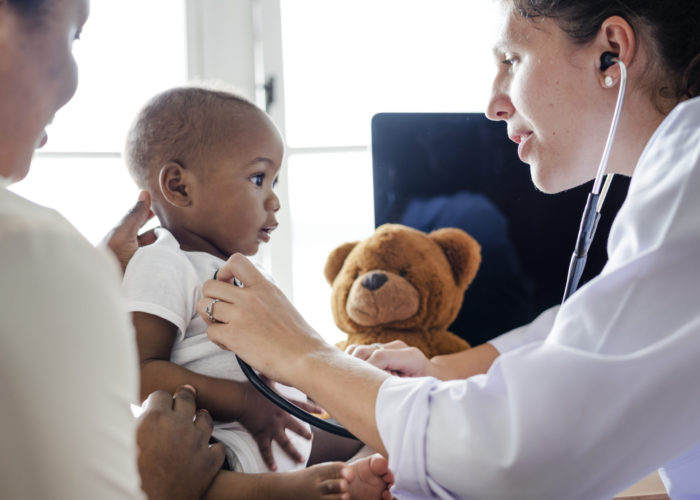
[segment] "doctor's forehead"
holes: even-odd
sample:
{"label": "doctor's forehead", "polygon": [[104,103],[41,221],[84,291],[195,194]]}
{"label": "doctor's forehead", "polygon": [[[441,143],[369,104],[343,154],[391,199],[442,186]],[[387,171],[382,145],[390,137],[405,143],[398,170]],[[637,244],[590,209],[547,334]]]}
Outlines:
{"label": "doctor's forehead", "polygon": [[551,19],[542,17],[538,18],[526,18],[521,15],[511,6],[510,2],[496,2],[501,6],[494,18],[493,41],[492,45],[494,54],[497,55],[527,47],[531,47],[536,44],[538,39],[548,35],[558,28],[555,22]]}

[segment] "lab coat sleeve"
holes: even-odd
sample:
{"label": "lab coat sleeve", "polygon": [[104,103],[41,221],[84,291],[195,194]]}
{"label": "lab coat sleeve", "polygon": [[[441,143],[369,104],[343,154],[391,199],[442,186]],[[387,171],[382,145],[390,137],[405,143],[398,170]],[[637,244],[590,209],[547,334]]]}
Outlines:
{"label": "lab coat sleeve", "polygon": [[540,314],[533,322],[505,333],[489,341],[490,344],[501,354],[533,342],[543,342],[550,331],[558,310],[560,306],[555,306]]}
{"label": "lab coat sleeve", "polygon": [[532,343],[498,358],[488,373],[458,381],[441,382],[434,379],[387,379],[380,389],[376,410],[378,427],[396,478],[395,495],[399,498],[557,498],[580,499],[609,498],[647,474],[700,435],[697,413],[700,409],[697,356],[700,351],[700,324],[695,324],[654,348],[623,356],[603,356],[553,343]]}

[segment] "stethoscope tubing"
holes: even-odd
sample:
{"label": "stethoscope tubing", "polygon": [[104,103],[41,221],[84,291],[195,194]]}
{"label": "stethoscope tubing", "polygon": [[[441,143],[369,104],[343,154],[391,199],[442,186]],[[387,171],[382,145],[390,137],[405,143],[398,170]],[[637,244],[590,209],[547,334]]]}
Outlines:
{"label": "stethoscope tubing", "polygon": [[626,88],[627,78],[626,66],[620,59],[614,59],[620,68],[620,82],[616,104],[605,146],[594,181],[591,192],[588,196],[581,221],[573,254],[570,263],[562,303],[566,301],[576,290],[584,270],[589,249],[593,240],[599,221],[603,203],[613,178],[613,174],[606,175],[607,166],[613,142],[617,130]]}

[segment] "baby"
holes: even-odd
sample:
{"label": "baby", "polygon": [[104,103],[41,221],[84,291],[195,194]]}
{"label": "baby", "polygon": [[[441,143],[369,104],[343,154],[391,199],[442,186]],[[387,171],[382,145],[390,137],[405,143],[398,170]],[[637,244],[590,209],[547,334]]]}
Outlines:
{"label": "baby", "polygon": [[[268,242],[278,224],[276,214],[281,204],[274,190],[285,153],[282,137],[270,118],[253,104],[227,91],[198,87],[185,87],[168,90],[152,98],[138,115],[129,132],[125,152],[126,163],[137,185],[151,193],[152,209],[161,223],[155,243],[139,249],[126,268],[123,284],[136,331],[141,371],[141,398],[160,388],[172,392],[184,383],[196,387],[199,405],[209,411],[215,422],[212,437],[226,445],[229,470],[219,472],[208,494],[213,498],[381,498],[387,496],[391,476],[384,458],[375,456],[347,464],[336,462],[305,467],[311,452],[311,429],[267,401],[244,377],[232,353],[220,349],[207,339],[206,325],[195,309],[201,294],[201,286],[235,252],[253,256],[262,242]],[[303,408],[314,409],[296,389],[277,385],[277,391],[296,400]],[[360,445],[351,444],[350,451],[356,451]]]}

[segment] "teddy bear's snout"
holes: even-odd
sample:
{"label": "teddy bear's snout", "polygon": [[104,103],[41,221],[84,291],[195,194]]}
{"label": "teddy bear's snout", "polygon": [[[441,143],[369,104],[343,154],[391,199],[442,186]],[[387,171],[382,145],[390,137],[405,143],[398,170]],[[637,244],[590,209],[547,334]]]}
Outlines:
{"label": "teddy bear's snout", "polygon": [[373,272],[364,278],[361,283],[363,287],[371,291],[377,290],[388,280],[387,276],[383,273],[379,272]]}

